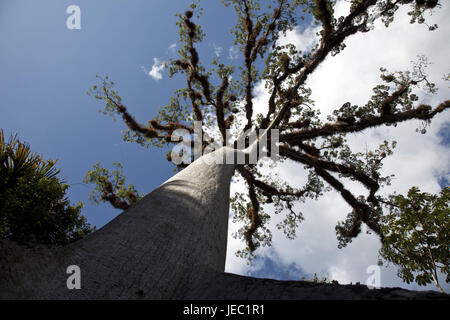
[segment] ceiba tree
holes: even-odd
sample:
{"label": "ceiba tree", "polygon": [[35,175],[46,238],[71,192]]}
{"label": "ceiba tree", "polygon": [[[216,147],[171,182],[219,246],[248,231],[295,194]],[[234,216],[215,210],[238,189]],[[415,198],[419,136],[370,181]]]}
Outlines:
{"label": "ceiba tree", "polygon": [[[425,62],[419,61],[412,72],[392,72],[382,69],[381,78],[384,83],[376,87],[370,101],[361,106],[348,103],[337,109],[323,123],[312,103],[306,81],[327,56],[339,54],[345,47],[345,40],[355,34],[370,31],[379,19],[388,27],[398,7],[410,6],[411,23],[425,23],[424,12],[440,7],[438,0],[352,0],[349,15],[341,17],[334,16],[334,0],[276,0],[270,5],[253,0],[223,2],[234,7],[239,20],[234,29],[235,43],[243,54],[244,63],[240,68],[240,77],[236,77],[234,68],[213,60],[211,70],[202,65],[196,48],[205,35],[193,16],[202,12],[196,4],[178,18],[181,46],[179,59],[170,62],[170,75],[180,74],[186,76],[186,87],[176,91],[169,105],[162,108],[156,118],[144,125],[136,120],[113,87],[114,83],[105,78],[92,91],[95,97],[105,101],[104,113],[120,115],[128,127],[123,139],[147,146],[160,146],[178,143],[177,128],[202,137],[201,149],[206,150],[213,142],[221,146],[188,164],[178,164],[181,171],[140,200],[134,189],[110,181],[97,172],[91,172],[87,179],[98,184],[102,199],[125,211],[101,229],[68,246],[22,248],[11,242],[1,242],[0,297],[43,298],[218,298],[388,298],[399,294],[404,297],[426,296],[432,293],[409,293],[405,290],[371,290],[360,286],[318,285],[302,282],[284,282],[243,277],[224,273],[230,200],[230,182],[233,175],[241,175],[248,187],[248,196],[238,195],[231,202],[239,217],[249,222],[238,234],[248,245],[240,254],[249,257],[260,246],[271,242],[265,228],[264,204],[270,203],[287,214],[282,226],[288,237],[292,236],[302,216],[293,210],[293,204],[308,197],[318,198],[326,188],[336,189],[352,209],[345,221],[335,226],[340,245],[345,245],[360,233],[363,223],[383,241],[381,222],[385,200],[376,193],[390,178],[379,175],[383,159],[392,153],[392,144],[384,143],[376,150],[364,154],[353,152],[345,140],[346,134],[362,132],[366,129],[416,119],[429,123],[432,118],[450,107],[450,99],[435,106],[421,104],[413,91],[418,85],[425,85],[431,93],[436,89],[424,72]],[[249,158],[259,143],[241,144],[242,135],[231,141],[227,135],[228,128],[240,132],[252,130],[258,133],[258,141],[271,137],[271,129],[279,129],[279,160],[291,159],[310,173],[306,186],[297,189],[261,173],[257,164],[215,161],[219,159]],[[280,36],[297,25],[305,17],[321,23],[320,40],[310,52],[300,52],[292,45],[281,46],[278,42]],[[267,115],[254,115],[254,86],[257,81],[265,81],[269,96]],[[66,267],[77,264],[81,271],[81,290],[69,290],[66,285]],[[367,196],[355,196],[344,185],[343,178],[359,182],[367,189]],[[202,124],[200,132],[195,131],[194,122]],[[271,157],[273,150],[268,143],[266,150]]]}

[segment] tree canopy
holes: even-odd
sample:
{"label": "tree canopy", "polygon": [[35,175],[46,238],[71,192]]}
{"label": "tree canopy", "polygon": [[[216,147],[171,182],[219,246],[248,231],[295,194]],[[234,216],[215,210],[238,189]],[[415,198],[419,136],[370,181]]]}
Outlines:
{"label": "tree canopy", "polygon": [[56,161],[43,159],[40,155],[33,153],[28,145],[19,141],[17,135],[12,135],[6,140],[2,129],[0,135],[0,238],[13,240],[22,244],[65,244],[80,239],[94,230],[87,222],[86,218],[81,215],[82,202],[72,206],[66,196],[66,191],[70,187],[58,178],[60,171],[56,167]]}
{"label": "tree canopy", "polygon": [[[277,226],[289,237],[294,237],[296,229],[303,218],[302,213],[294,211],[294,205],[309,198],[316,199],[329,189],[335,189],[351,208],[346,220],[336,225],[336,233],[341,248],[361,233],[363,223],[383,241],[385,237],[381,221],[384,214],[383,205],[390,197],[379,195],[379,190],[390,183],[391,176],[381,176],[384,159],[394,153],[395,141],[384,141],[374,150],[355,153],[347,142],[347,135],[382,126],[394,126],[401,122],[415,119],[423,121],[423,126],[417,130],[424,135],[432,118],[450,107],[450,99],[434,106],[420,103],[416,90],[421,87],[434,94],[437,89],[426,73],[427,60],[421,56],[411,70],[398,71],[380,68],[380,84],[374,87],[372,96],[365,104],[357,105],[350,101],[338,107],[323,121],[311,98],[311,91],[306,82],[328,56],[340,54],[345,48],[346,39],[356,34],[370,32],[378,20],[388,28],[400,6],[408,6],[411,23],[425,24],[432,32],[438,26],[426,24],[425,12],[438,9],[440,5],[437,0],[351,0],[350,12],[345,16],[336,16],[334,10],[335,1],[321,0],[266,1],[248,0],[223,0],[224,5],[233,7],[237,15],[237,22],[232,31],[235,44],[244,58],[242,65],[227,65],[215,57],[210,63],[203,62],[197,48],[206,35],[200,25],[195,22],[203,12],[196,2],[183,14],[178,14],[179,39],[182,45],[178,52],[180,58],[171,60],[167,65],[171,77],[180,76],[186,78],[186,86],[175,91],[169,103],[159,109],[157,116],[146,124],[140,123],[125,104],[107,76],[88,92],[105,103],[102,113],[121,116],[128,128],[123,134],[123,140],[147,147],[172,146],[180,141],[174,132],[181,128],[193,136],[200,135],[202,139],[202,151],[212,144],[238,147],[236,142],[246,130],[264,129],[269,138],[271,129],[279,129],[279,161],[291,160],[308,172],[308,181],[301,188],[295,188],[271,174],[264,174],[259,169],[259,164],[246,163],[237,165],[236,178],[245,180],[248,190],[246,194],[239,193],[230,199],[235,221],[245,221],[246,225],[235,235],[246,243],[246,248],[237,253],[243,257],[252,257],[256,248],[271,244],[271,232],[266,226],[271,216],[264,211],[267,205],[274,206],[276,213],[285,215],[284,221]],[[279,40],[282,35],[298,26],[304,19],[311,19],[322,26],[317,44],[310,50],[301,53],[293,44],[280,45]],[[269,96],[266,114],[256,114],[254,106],[254,84],[263,81]],[[358,182],[368,190],[366,195],[353,194],[344,184],[346,180]],[[129,196],[124,192],[116,203],[118,208]],[[201,122],[201,132],[195,132],[194,122]],[[183,163],[176,166],[181,169],[189,164]],[[101,177],[101,167],[94,170]],[[227,130],[234,133],[230,141]],[[111,202],[106,194],[102,199]],[[173,161],[169,153],[166,160]],[[96,192],[111,191],[107,188]]]}
{"label": "tree canopy", "polygon": [[390,208],[389,213],[384,216],[382,230],[384,237],[380,255],[385,261],[394,263],[399,266],[398,275],[407,283],[415,281],[420,285],[425,285],[432,282],[444,293],[438,278],[438,271],[446,275],[446,282],[450,282],[450,210],[449,206],[450,200],[450,187],[443,188],[439,196],[420,191],[418,187],[412,187],[406,197],[402,195],[391,196],[391,202],[387,203]]}

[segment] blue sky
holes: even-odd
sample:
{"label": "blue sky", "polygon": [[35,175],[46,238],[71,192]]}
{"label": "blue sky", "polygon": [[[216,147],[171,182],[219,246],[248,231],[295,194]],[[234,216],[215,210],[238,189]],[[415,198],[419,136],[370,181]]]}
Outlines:
{"label": "blue sky", "polygon": [[[151,69],[154,56],[163,61],[174,55],[168,47],[178,41],[175,13],[186,11],[190,1],[127,1],[123,0],[75,1],[47,0],[43,1],[26,0],[22,1],[1,1],[0,8],[0,93],[2,97],[0,125],[7,132],[17,132],[21,139],[30,143],[34,151],[44,154],[47,158],[58,159],[63,176],[71,186],[69,193],[71,201],[83,201],[85,205],[84,213],[92,225],[101,226],[119,212],[107,206],[91,206],[87,200],[90,188],[80,183],[84,175],[97,161],[110,168],[113,162],[122,162],[127,178],[142,192],[148,192],[174,174],[171,166],[165,159],[165,153],[155,148],[148,150],[122,142],[120,130],[125,128],[120,119],[115,122],[109,117],[97,112],[102,106],[100,102],[86,95],[86,91],[97,82],[95,75],[107,75],[115,82],[125,104],[138,120],[144,123],[154,117],[159,107],[167,103],[174,89],[182,85],[182,79],[156,81],[143,72],[142,68]],[[209,0],[204,11],[214,11],[213,20],[204,15],[204,26],[208,31],[208,39],[221,39],[221,46],[228,47],[232,39],[227,32],[221,32],[222,25],[228,25],[235,17],[219,2],[209,6]],[[81,30],[69,30],[66,26],[66,8],[73,3],[81,8]],[[210,58],[214,55],[213,44],[218,41],[207,40],[204,45]]]}
{"label": "blue sky", "polygon": [[[147,193],[173,175],[173,167],[165,158],[165,151],[155,148],[145,149],[137,145],[123,143],[120,130],[126,129],[120,119],[115,121],[97,111],[102,107],[100,102],[86,95],[86,91],[97,82],[95,75],[108,75],[116,84],[124,103],[142,124],[153,118],[160,106],[168,103],[174,90],[184,85],[184,79],[176,78],[168,80],[166,70],[159,81],[154,79],[142,70],[151,70],[155,60],[166,61],[175,55],[170,48],[178,39],[175,13],[185,12],[191,1],[173,0],[168,1],[128,0],[39,0],[1,0],[0,5],[0,127],[7,133],[18,133],[20,139],[29,143],[33,151],[43,154],[45,158],[58,159],[62,177],[70,184],[69,197],[72,202],[82,201],[85,205],[83,213],[91,224],[100,227],[120,213],[108,205],[93,205],[87,200],[92,187],[82,184],[83,175],[98,161],[111,170],[113,162],[122,162],[128,182],[133,183],[141,193]],[[311,211],[310,222],[305,221],[298,239],[290,242],[274,233],[274,247],[260,252],[260,257],[251,267],[233,256],[233,251],[242,247],[242,243],[230,239],[227,261],[227,271],[262,277],[294,280],[317,273],[344,282],[364,282],[366,266],[376,262],[377,241],[364,235],[347,250],[337,250],[334,232],[335,220],[331,220],[323,206],[312,204],[301,210]],[[450,53],[448,42],[450,29],[446,23],[431,36],[416,26],[405,33],[403,27],[409,27],[406,18],[387,33],[369,33],[362,38],[355,37],[341,55],[324,61],[331,71],[318,70],[317,77],[311,77],[309,85],[314,89],[325,86],[328,94],[312,96],[325,111],[346,101],[338,94],[347,93],[360,104],[368,100],[361,92],[369,94],[379,66],[392,63],[392,68],[403,67],[418,54],[429,54],[436,64],[431,73],[438,79],[445,70],[449,73],[448,57]],[[430,192],[436,192],[448,182],[450,169],[449,158],[449,118],[448,112],[430,128],[428,137],[412,137],[416,124],[399,126],[399,148],[397,158],[386,164],[386,168],[398,174],[401,184],[394,183],[393,189],[402,193],[412,185],[418,185]],[[240,61],[228,59],[233,40],[228,31],[236,19],[232,9],[223,7],[221,1],[202,1],[204,14],[200,22],[207,36],[199,51],[202,61],[210,61],[218,51],[226,63]],[[306,23],[285,38],[300,47],[308,47],[314,40],[315,27]],[[69,30],[66,26],[66,8],[71,5],[78,5],[81,10],[81,30]],[[322,202],[328,208],[342,208],[344,216],[348,211],[335,195],[331,195]],[[392,270],[384,275],[384,286],[404,286]],[[376,138],[392,132],[390,128],[383,131],[369,132],[361,141],[370,145]],[[279,174],[300,179],[299,170],[288,167],[279,168]],[[255,91],[255,109],[264,101],[263,86],[258,85]],[[381,42],[392,44],[393,50],[384,50],[382,55],[374,55]],[[449,96],[448,84],[438,83],[440,98]],[[364,75],[353,79],[349,66],[354,66]],[[359,59],[362,50],[369,50],[368,59]],[[421,142],[427,147],[418,151],[413,148]],[[345,1],[339,1],[339,10],[345,11]],[[422,97],[427,101],[436,102],[438,98]],[[435,15],[441,24],[446,22],[441,16]],[[440,158],[440,165],[430,165]],[[330,231],[319,229],[324,224]],[[230,233],[237,228],[230,226]],[[292,270],[289,277],[286,270]]]}

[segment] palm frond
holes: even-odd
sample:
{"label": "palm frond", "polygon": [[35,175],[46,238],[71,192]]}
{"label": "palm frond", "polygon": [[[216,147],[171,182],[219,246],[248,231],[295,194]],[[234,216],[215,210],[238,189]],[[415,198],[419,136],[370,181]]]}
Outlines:
{"label": "palm frond", "polygon": [[24,176],[28,173],[35,174],[45,178],[53,178],[60,173],[60,170],[56,168],[56,161],[50,160],[44,161],[41,156],[32,152],[30,148],[29,144],[21,142],[18,138],[17,134],[13,135],[11,134],[7,142],[2,128],[0,130],[0,186],[8,186],[14,184],[17,179]]}

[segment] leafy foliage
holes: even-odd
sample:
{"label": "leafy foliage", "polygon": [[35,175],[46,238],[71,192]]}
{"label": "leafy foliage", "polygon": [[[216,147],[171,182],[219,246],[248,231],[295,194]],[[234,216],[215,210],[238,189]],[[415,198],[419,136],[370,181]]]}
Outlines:
{"label": "leafy foliage", "polygon": [[4,189],[12,186],[17,183],[18,179],[30,173],[34,172],[49,179],[54,177],[60,172],[55,167],[55,161],[49,160],[43,162],[41,157],[31,152],[29,145],[22,143],[18,140],[17,135],[13,136],[11,135],[7,141],[5,138],[3,130],[0,130],[0,192],[3,192]]}
{"label": "leafy foliage", "polygon": [[450,186],[442,189],[439,196],[420,191],[418,187],[412,187],[406,197],[402,195],[391,196],[390,213],[383,217],[383,229],[384,238],[382,247],[379,254],[385,261],[394,263],[399,266],[398,276],[408,283],[414,281],[421,285],[425,285],[433,281],[442,292],[437,275],[438,271],[446,275],[446,282],[450,282],[450,206]]}
{"label": "leafy foliage", "polygon": [[125,178],[123,174],[123,166],[119,163],[112,163],[117,169],[111,172],[107,169],[103,168],[100,163],[97,163],[92,170],[88,171],[83,180],[84,183],[92,183],[96,185],[96,187],[91,193],[89,197],[90,200],[96,203],[109,201],[114,208],[125,210],[127,209],[143,197],[137,192],[135,186],[130,183],[127,187],[125,184]]}
{"label": "leafy foliage", "polygon": [[20,243],[33,244],[37,243],[46,244],[65,244],[80,239],[94,230],[90,227],[85,218],[80,214],[83,206],[81,202],[76,205],[71,205],[65,195],[69,186],[61,181],[57,176],[60,171],[55,167],[56,161],[46,160],[31,151],[29,146],[19,141],[17,137],[11,135],[8,141],[5,140],[3,130],[0,130],[0,157],[1,161],[0,172],[0,238],[13,240]]}

